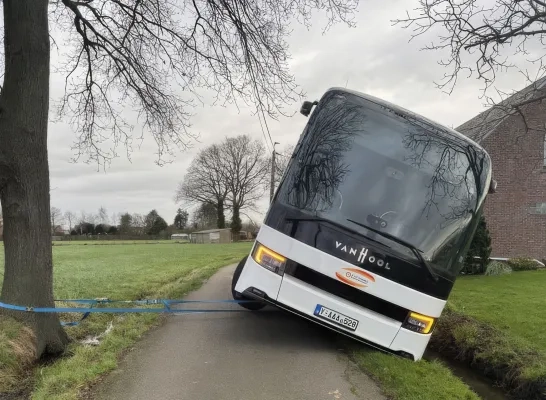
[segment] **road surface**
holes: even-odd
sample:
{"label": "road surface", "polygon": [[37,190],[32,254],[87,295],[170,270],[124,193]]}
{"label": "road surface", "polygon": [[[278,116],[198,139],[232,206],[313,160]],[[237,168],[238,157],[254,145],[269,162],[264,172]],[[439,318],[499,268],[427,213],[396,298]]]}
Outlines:
{"label": "road surface", "polygon": [[[274,399],[307,400],[351,400],[356,399],[383,400],[380,390],[370,378],[360,372],[335,343],[336,334],[300,317],[267,306],[263,311],[213,314],[177,315],[168,318],[166,324],[145,337],[125,358],[118,370],[108,376],[95,392],[95,399],[116,400],[136,399],[173,400],[270,400]],[[231,299],[230,284],[235,265],[222,269],[201,288],[186,298],[195,300],[214,299]],[[225,307],[238,309],[238,304]]]}

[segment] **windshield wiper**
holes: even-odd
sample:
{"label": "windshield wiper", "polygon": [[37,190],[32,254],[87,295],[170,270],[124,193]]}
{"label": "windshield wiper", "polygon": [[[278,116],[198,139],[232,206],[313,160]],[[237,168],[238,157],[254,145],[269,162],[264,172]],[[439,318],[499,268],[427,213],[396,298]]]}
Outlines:
{"label": "windshield wiper", "polygon": [[[349,231],[362,237],[362,233],[350,228],[343,224],[324,218],[312,216],[306,216],[304,217],[285,217],[285,220],[290,221],[308,221],[325,222],[333,225],[341,229]],[[391,247],[379,241],[367,237],[365,238],[369,240],[379,244],[387,248]]]}
{"label": "windshield wiper", "polygon": [[436,282],[439,280],[438,276],[422,255],[422,252],[409,242],[404,241],[404,240],[385,232],[383,232],[351,219],[347,219],[347,221],[351,222],[391,240],[408,248],[412,251],[417,258],[420,263],[426,268],[431,278]]}

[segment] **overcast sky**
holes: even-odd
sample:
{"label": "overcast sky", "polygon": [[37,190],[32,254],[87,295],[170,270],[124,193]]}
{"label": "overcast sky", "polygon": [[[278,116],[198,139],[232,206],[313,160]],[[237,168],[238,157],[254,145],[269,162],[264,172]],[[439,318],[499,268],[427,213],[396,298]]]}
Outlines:
{"label": "overcast sky", "polygon": [[[292,58],[291,67],[298,83],[310,100],[318,99],[327,88],[334,86],[345,86],[386,99],[448,126],[456,127],[483,110],[483,102],[479,97],[481,84],[473,79],[462,79],[454,93],[447,95],[434,86],[434,82],[442,77],[442,68],[437,64],[440,54],[420,50],[424,43],[434,39],[430,36],[408,44],[410,32],[392,24],[390,20],[403,15],[417,4],[413,1],[390,0],[387,8],[384,0],[361,0],[355,28],[339,25],[332,28],[323,36],[324,20],[317,18],[310,30],[296,26],[288,41]],[[173,163],[160,167],[155,164],[156,152],[153,140],[145,140],[140,149],[134,149],[130,163],[124,155],[113,161],[106,171],[97,171],[96,165],[76,164],[69,162],[72,156],[71,143],[75,139],[70,127],[67,123],[51,123],[49,133],[49,150],[52,205],[64,210],[94,212],[102,205],[111,214],[115,212],[146,213],[154,208],[171,224],[178,206],[173,200],[176,187],[183,176],[196,151],[227,136],[249,134],[258,139],[265,140],[258,120],[250,114],[250,110],[206,106],[195,110],[196,114],[192,121],[194,132],[200,134],[200,143],[195,142],[193,149],[177,154]],[[278,150],[296,141],[307,120],[299,113],[292,117],[269,123],[272,139],[281,143]],[[521,76],[514,72],[501,77],[505,88],[519,88],[526,84]],[[53,92],[62,85],[62,76],[52,76]],[[260,207],[264,212],[267,207],[267,193]],[[286,107],[298,111],[300,104],[292,104]],[[262,215],[252,214],[261,222]]]}

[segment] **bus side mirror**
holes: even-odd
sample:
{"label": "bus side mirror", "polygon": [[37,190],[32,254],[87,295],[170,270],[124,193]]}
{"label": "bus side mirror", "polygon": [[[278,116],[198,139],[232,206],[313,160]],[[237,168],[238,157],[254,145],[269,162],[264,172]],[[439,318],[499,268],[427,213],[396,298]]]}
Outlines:
{"label": "bus side mirror", "polygon": [[318,102],[316,101],[312,102],[308,101],[304,101],[300,109],[300,113],[304,115],[305,116],[309,116],[314,105],[318,104]]}
{"label": "bus side mirror", "polygon": [[496,180],[492,180],[490,184],[489,191],[489,193],[496,193],[497,187],[497,182]]}

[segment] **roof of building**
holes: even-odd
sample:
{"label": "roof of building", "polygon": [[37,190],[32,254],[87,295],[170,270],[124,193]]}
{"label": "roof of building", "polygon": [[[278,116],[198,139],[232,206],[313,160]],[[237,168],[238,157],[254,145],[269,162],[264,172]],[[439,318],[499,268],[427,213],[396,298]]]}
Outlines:
{"label": "roof of building", "polygon": [[518,112],[512,106],[527,100],[531,99],[536,96],[539,90],[544,88],[546,84],[546,77],[543,77],[495,105],[489,108],[475,117],[467,121],[455,129],[476,142],[479,143],[489,136],[495,129],[500,124],[509,116],[516,114]]}
{"label": "roof of building", "polygon": [[209,233],[223,231],[230,230],[230,228],[225,228],[219,229],[221,228],[215,228],[217,229],[212,229],[200,231],[194,232],[192,233]]}

